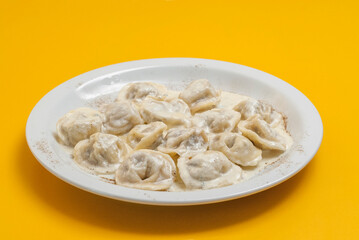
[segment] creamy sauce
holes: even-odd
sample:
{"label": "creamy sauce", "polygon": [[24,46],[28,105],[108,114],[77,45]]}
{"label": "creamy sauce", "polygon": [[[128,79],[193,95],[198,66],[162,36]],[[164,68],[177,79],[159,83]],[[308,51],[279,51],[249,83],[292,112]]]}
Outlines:
{"label": "creamy sauce", "polygon": [[[280,135],[285,139],[285,143],[287,147],[287,151],[283,152],[275,151],[263,150],[262,159],[257,166],[251,167],[242,167],[242,173],[241,182],[245,181],[257,175],[262,171],[268,166],[277,161],[282,155],[286,153],[293,143],[293,140],[289,134],[286,130],[283,124],[280,124],[273,129]],[[242,101],[249,99],[251,98],[249,97],[229,92],[223,91],[221,93],[221,99],[217,107],[218,108],[233,109],[233,107]],[[167,190],[171,192],[178,191],[186,191],[186,188],[184,184],[181,180],[178,173],[178,168],[177,170],[177,175],[173,185]],[[114,173],[110,174],[95,174],[98,176],[111,182],[115,179],[115,174]],[[171,99],[178,98],[180,92],[176,91],[168,90],[167,99]],[[102,167],[98,166],[92,166],[92,172],[91,169],[87,169],[90,173],[99,172],[95,170],[103,171]],[[121,139],[126,142],[127,133],[118,137]],[[64,146],[66,152],[73,152],[73,148],[68,147]],[[174,160],[176,164],[176,159],[174,159]],[[95,169],[100,168],[102,169]]]}
{"label": "creamy sauce", "polygon": [[221,93],[221,100],[218,106],[216,107],[220,108],[233,109],[233,107],[242,101],[249,99],[250,97],[245,96],[229,92],[223,91]]}
{"label": "creamy sauce", "polygon": [[[268,166],[272,164],[278,160],[283,154],[286,154],[286,152],[280,152],[276,151],[264,150],[262,154],[262,159],[257,166],[251,167],[242,167],[242,173],[241,182],[248,180],[253,177],[257,176],[261,172]],[[217,107],[220,108],[233,109],[233,107],[242,101],[249,99],[251,99],[250,97],[229,92],[223,91],[221,93],[221,100]],[[288,146],[287,151],[293,145],[293,140],[286,130],[280,124],[274,128],[279,134],[285,138],[286,145]],[[187,191],[185,186],[183,182],[177,180],[167,191],[174,192],[180,192]],[[172,96],[178,96],[180,92],[172,91]]]}

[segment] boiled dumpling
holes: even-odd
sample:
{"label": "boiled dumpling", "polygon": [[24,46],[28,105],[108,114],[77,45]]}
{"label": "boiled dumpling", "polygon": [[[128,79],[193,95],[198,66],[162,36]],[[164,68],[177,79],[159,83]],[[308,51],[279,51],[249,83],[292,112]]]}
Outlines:
{"label": "boiled dumpling", "polygon": [[284,123],[283,116],[279,113],[277,112],[269,105],[254,99],[248,99],[243,101],[236,105],[233,109],[236,111],[240,112],[242,117],[242,120],[245,120],[258,114],[259,115],[269,124],[273,127],[275,127],[279,125],[279,124],[283,125]]}
{"label": "boiled dumpling", "polygon": [[268,123],[260,118],[258,115],[256,115],[248,119],[239,123],[238,126],[239,131],[241,131],[243,135],[250,139],[256,146],[262,149],[278,150],[285,151],[287,147],[286,142],[283,136],[279,134],[276,130],[272,129]]}
{"label": "boiled dumpling", "polygon": [[161,121],[165,123],[168,127],[172,127],[180,125],[189,126],[190,122],[189,118],[191,117],[190,111],[186,103],[179,99],[175,99],[168,101],[159,101],[149,97],[144,100],[140,106],[140,112],[145,122],[148,123],[157,121]]}
{"label": "boiled dumpling", "polygon": [[118,101],[129,100],[133,100],[137,102],[142,101],[145,97],[150,96],[151,96],[156,99],[161,100],[165,99],[167,95],[167,88],[161,84],[149,82],[138,82],[134,83],[130,83],[123,87],[120,92],[118,97]]}
{"label": "boiled dumpling", "polygon": [[193,117],[193,122],[196,126],[204,129],[208,133],[214,133],[229,132],[233,130],[235,128],[239,121],[241,117],[240,113],[230,109],[214,109],[200,113],[195,114],[194,119]]}
{"label": "boiled dumpling", "polygon": [[127,157],[120,165],[116,173],[116,183],[123,186],[135,188],[139,189],[152,190],[165,190],[169,188],[173,183],[176,175],[176,167],[174,162],[170,156],[166,154],[157,151],[149,150],[137,150]]}
{"label": "boiled dumpling", "polygon": [[99,112],[95,110],[88,108],[79,108],[69,112],[59,119],[56,126],[58,135],[60,139],[65,145],[72,146],[76,145],[80,141],[90,137],[93,134],[101,131],[102,125],[103,119],[104,121],[104,116]]}
{"label": "boiled dumpling", "polygon": [[163,141],[162,145],[158,146],[159,151],[173,155],[177,154],[180,155],[187,153],[193,152],[197,152],[206,151],[208,146],[208,138],[206,134],[203,129],[195,128],[189,128],[179,127],[175,128],[169,129]]}
{"label": "boiled dumpling", "polygon": [[99,133],[94,133],[89,139],[83,140],[76,144],[74,151],[74,160],[82,167],[86,169],[96,173],[105,174],[114,173],[118,167],[121,161],[132,151],[130,147],[124,142],[120,140],[117,136],[109,134]]}
{"label": "boiled dumpling", "polygon": [[238,164],[242,166],[256,166],[262,158],[262,151],[254,146],[250,140],[243,136],[239,133],[233,133],[227,132],[229,133],[222,133],[217,135],[210,140],[210,149],[220,151],[225,154],[228,158],[230,160],[234,163]]}
{"label": "boiled dumpling", "polygon": [[177,164],[179,173],[182,180],[186,186],[186,188],[191,190],[198,189],[208,189],[226,186],[234,184],[239,182],[241,178],[241,168],[230,161],[228,159],[223,153],[216,151],[208,151],[195,154],[188,154],[180,157]]}
{"label": "boiled dumpling", "polygon": [[135,125],[142,124],[143,121],[138,111],[132,103],[128,101],[124,101],[120,102],[116,102],[106,105],[101,109],[104,113],[105,117],[104,128],[104,132],[107,133],[118,135],[124,134],[130,131]]}
{"label": "boiled dumpling", "polygon": [[180,93],[179,98],[183,99],[188,105],[193,113],[214,108],[218,104],[220,100],[220,91],[218,91],[211,85],[207,79],[199,79],[190,83],[185,90]]}
{"label": "boiled dumpling", "polygon": [[135,126],[129,133],[127,136],[127,140],[129,144],[132,148],[136,150],[139,149],[156,149],[159,144],[161,144],[163,137],[163,133],[167,128],[166,124],[165,124],[161,122],[152,122],[152,123],[140,125]]}

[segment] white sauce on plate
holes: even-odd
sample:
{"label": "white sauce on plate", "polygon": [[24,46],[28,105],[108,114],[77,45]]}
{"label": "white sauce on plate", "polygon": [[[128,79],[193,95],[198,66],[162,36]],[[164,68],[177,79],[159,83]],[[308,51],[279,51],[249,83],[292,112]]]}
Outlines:
{"label": "white sauce on plate", "polygon": [[[188,89],[191,91],[185,93],[171,90],[165,91],[165,87],[148,83],[142,89],[140,84],[135,88],[124,87],[138,91],[129,95],[122,91],[118,103],[131,101],[131,112],[127,112],[126,108],[121,109],[121,114],[106,116],[103,122],[110,123],[116,121],[114,127],[122,130],[125,123],[129,125],[128,131],[117,136],[117,140],[113,138],[111,144],[104,144],[102,140],[98,141],[93,138],[91,144],[83,140],[77,143],[85,146],[75,148],[75,156],[81,156],[81,161],[85,162],[82,167],[87,171],[109,181],[116,179],[113,167],[123,164],[131,158],[132,163],[117,172],[126,172],[129,165],[135,169],[129,173],[132,179],[125,179],[126,186],[132,186],[136,188],[172,191],[187,191],[205,189],[206,186],[217,187],[212,184],[220,181],[219,187],[234,184],[240,181],[245,181],[259,174],[268,166],[272,164],[285,154],[294,142],[286,129],[284,118],[268,105],[262,105],[252,98],[230,92],[214,90],[206,80],[196,80],[198,89]],[[259,111],[262,115],[257,122],[264,124],[262,127],[251,124],[252,118],[245,119],[237,120],[241,123],[248,121],[248,133],[239,131],[241,124],[237,126],[225,125],[223,132],[232,132],[247,137],[255,143],[256,147],[262,148],[262,157],[256,166],[241,164],[240,168],[226,155],[215,153],[210,154],[207,149],[214,137],[221,133],[208,132],[208,127],[205,134],[192,120],[194,115],[209,111],[214,108],[219,109],[227,109],[232,112],[237,105],[245,101],[257,103],[246,116]],[[138,125],[142,124],[137,135],[147,137],[147,141],[151,141],[145,146],[154,146],[152,150],[163,152],[159,154],[145,150],[140,156],[130,157],[139,149],[133,150],[128,146],[128,133],[133,127],[129,124]],[[211,184],[207,184],[206,179],[212,176],[203,176],[202,187],[199,183],[202,178],[197,173],[203,171],[204,166],[223,179],[212,180]],[[285,151],[271,150],[265,149],[269,142],[278,140],[284,147]],[[166,122],[167,128],[156,129],[146,128],[152,122]],[[213,156],[213,167],[196,155],[205,152],[203,156]],[[272,124],[267,118],[273,111],[280,120],[279,124]],[[189,184],[194,173],[197,177],[196,184],[197,189],[192,189],[183,183]],[[171,167],[177,165],[178,158],[181,158],[181,169]],[[138,117],[146,112],[146,121],[142,122]],[[158,187],[156,180],[162,183],[166,181],[165,188]],[[160,111],[150,112],[152,105],[157,104],[153,109],[160,109]],[[100,173],[106,172],[106,166],[112,166],[106,175]],[[224,178],[228,171],[232,171],[229,179]],[[197,160],[193,163],[184,164],[192,158]],[[269,136],[267,141],[263,135],[273,133],[273,136]],[[74,151],[71,147],[65,145],[66,151]],[[238,172],[239,176],[234,179],[233,172]],[[229,151],[234,143],[228,142]],[[166,108],[169,114],[161,114]],[[158,169],[160,175],[154,172],[154,168]],[[91,126],[91,123],[82,120],[85,124]],[[142,99],[131,99],[138,95]],[[104,127],[99,131],[97,126],[97,131],[104,132]],[[155,133],[152,142],[151,133]],[[100,105],[100,111],[105,107]],[[186,177],[184,182],[180,177]],[[197,146],[195,150],[190,146]],[[202,89],[211,89],[206,92]],[[193,154],[189,157],[185,154]],[[221,159],[216,160],[219,155]],[[166,167],[161,166],[166,163]],[[122,182],[117,182],[120,186]],[[184,173],[186,167],[186,176]]]}

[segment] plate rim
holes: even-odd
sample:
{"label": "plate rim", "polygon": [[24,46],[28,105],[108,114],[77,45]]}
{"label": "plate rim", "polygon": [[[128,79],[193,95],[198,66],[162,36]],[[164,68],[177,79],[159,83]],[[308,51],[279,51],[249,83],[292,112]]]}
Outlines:
{"label": "plate rim", "polygon": [[[323,138],[323,124],[319,113],[311,101],[302,93],[297,89],[288,83],[266,72],[243,65],[235,63],[209,59],[197,58],[152,58],[118,63],[102,67],[83,73],[68,80],[56,86],[41,98],[34,107],[29,115],[26,125],[26,139],[30,150],[39,163],[46,169],[58,178],[78,188],[101,196],[124,201],[152,205],[166,205],[177,206],[206,204],[226,201],[251,195],[266,190],[279,184],[289,179],[302,170],[313,158],[319,149]],[[160,192],[136,189],[125,188],[120,186],[111,184],[120,190],[113,192],[110,191],[114,188],[108,186],[104,189],[99,189],[98,184],[94,184],[95,188],[79,182],[78,178],[73,179],[65,176],[51,166],[48,161],[43,160],[41,155],[35,147],[30,135],[30,126],[40,105],[52,94],[58,89],[64,88],[74,82],[83,80],[88,81],[104,77],[128,70],[134,70],[143,67],[168,66],[172,64],[177,65],[189,64],[187,65],[201,64],[212,67],[216,66],[220,68],[234,71],[236,69],[247,73],[251,75],[258,75],[257,79],[261,77],[268,79],[276,84],[280,85],[293,91],[306,101],[306,104],[312,108],[314,115],[314,122],[318,128],[315,137],[315,145],[311,146],[310,151],[303,162],[295,170],[280,177],[275,180],[243,192],[235,192],[228,190],[236,185],[213,189],[188,192]],[[227,190],[225,195],[216,196],[214,193],[225,189]],[[207,192],[212,197],[201,197],[201,195],[208,195]],[[192,199],[186,199],[186,195],[188,196],[193,195]],[[95,181],[105,184],[105,182]]]}

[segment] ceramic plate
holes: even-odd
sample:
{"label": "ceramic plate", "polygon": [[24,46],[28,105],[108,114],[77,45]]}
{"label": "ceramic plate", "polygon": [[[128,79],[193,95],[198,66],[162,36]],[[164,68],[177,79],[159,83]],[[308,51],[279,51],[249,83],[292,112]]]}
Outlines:
{"label": "ceramic plate", "polygon": [[[232,63],[213,60],[186,58],[163,58],[134,61],[111,65],[88,72],[67,81],[52,90],[39,101],[32,111],[27,121],[26,134],[28,144],[32,152],[39,162],[49,171],[66,182],[87,191],[110,198],[132,202],[157,205],[188,205],[213,203],[242,197],[259,192],[274,186],[290,178],[306,166],[316,153],[321,143],[323,132],[323,128],[320,116],[311,102],[299,91],[287,83],[267,73],[248,67]],[[135,81],[151,81],[161,83],[174,90],[180,90],[191,81],[200,78],[207,78],[214,86],[223,90],[237,93],[260,99],[272,105],[287,116],[287,128],[293,138],[294,143],[290,150],[276,162],[267,166],[251,178],[238,184],[216,189],[186,192],[159,192],[126,188],[116,185],[110,179],[89,174],[80,169],[73,161],[70,153],[63,148],[56,140],[56,123],[59,118],[72,109],[86,106],[95,108],[103,103],[113,101],[123,85]]]}

